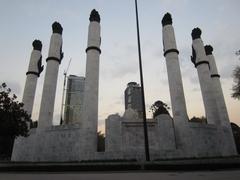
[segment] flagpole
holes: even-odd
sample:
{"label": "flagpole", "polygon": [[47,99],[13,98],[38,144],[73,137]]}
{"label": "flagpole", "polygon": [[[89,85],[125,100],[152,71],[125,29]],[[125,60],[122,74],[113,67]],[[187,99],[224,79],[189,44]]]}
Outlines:
{"label": "flagpole", "polygon": [[143,118],[144,136],[145,149],[145,153],[146,161],[150,161],[149,146],[148,138],[148,134],[146,118],[145,100],[144,93],[144,86],[143,79],[142,64],[141,53],[140,38],[139,27],[138,10],[137,0],[135,0],[136,19],[137,33],[138,46],[139,64],[140,74],[141,88],[142,102]]}

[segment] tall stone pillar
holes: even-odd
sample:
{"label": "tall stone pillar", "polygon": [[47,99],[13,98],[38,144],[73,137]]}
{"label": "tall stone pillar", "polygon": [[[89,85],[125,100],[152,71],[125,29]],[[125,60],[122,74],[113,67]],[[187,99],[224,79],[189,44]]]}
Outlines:
{"label": "tall stone pillar", "polygon": [[214,94],[216,99],[218,112],[220,120],[221,120],[220,124],[223,126],[228,127],[230,127],[230,123],[228,114],[226,106],[222,89],[220,80],[220,76],[218,73],[217,67],[216,64],[215,59],[212,53],[213,49],[212,46],[208,45],[205,46],[205,51],[209,62],[210,68],[210,73],[212,84],[214,90]]}
{"label": "tall stone pillar", "polygon": [[214,96],[215,96],[218,113],[218,117],[220,118],[220,124],[223,128],[224,129],[221,140],[223,140],[222,144],[222,151],[223,151],[225,155],[235,155],[236,153],[236,149],[231,127],[227,110],[222,89],[220,80],[220,76],[218,73],[218,72],[214,56],[212,55],[213,50],[212,46],[208,45],[205,46],[205,51],[209,62],[210,68],[210,72],[212,84],[214,91]]}
{"label": "tall stone pillar", "polygon": [[41,56],[42,45],[41,41],[37,40],[34,40],[32,44],[33,48],[31,55],[29,64],[28,71],[26,74],[27,75],[25,85],[22,102],[24,103],[24,108],[31,116],[32,112],[35,95],[36,90],[37,80],[43,70],[42,61],[42,54]]}
{"label": "tall stone pillar", "polygon": [[194,28],[192,31],[192,41],[193,39],[192,46],[193,54],[191,58],[197,70],[200,84],[203,101],[204,104],[207,121],[210,124],[214,124],[219,125],[220,121],[218,115],[216,102],[215,100],[213,88],[211,79],[209,62],[207,57],[205,51],[202,39],[201,38],[201,30],[198,28]]}
{"label": "tall stone pillar", "polygon": [[40,128],[46,128],[52,126],[53,113],[54,109],[54,105],[56,89],[58,75],[59,65],[60,64],[63,57],[62,48],[62,31],[63,31],[62,27],[58,22],[54,22],[52,25],[52,29],[53,33],[51,37],[49,50],[48,57],[46,60],[47,61],[46,72],[44,81],[42,97],[40,110],[38,126]]}
{"label": "tall stone pillar", "polygon": [[86,71],[85,86],[84,95],[82,119],[82,127],[85,134],[83,150],[89,152],[93,152],[97,151],[97,136],[98,114],[98,97],[99,75],[99,57],[101,52],[100,47],[101,40],[100,33],[100,16],[94,8],[91,13],[89,18],[90,22],[88,32],[88,46],[86,50],[87,55],[86,66]]}
{"label": "tall stone pillar", "polygon": [[170,14],[166,13],[163,18],[162,20],[163,32],[162,30],[163,35],[164,57],[165,55],[168,76],[168,80],[169,84],[171,100],[173,117],[175,126],[175,130],[176,134],[177,142],[178,147],[182,146],[183,142],[187,135],[183,133],[187,133],[185,129],[185,127],[188,121],[188,117],[187,112],[185,100],[181,74],[178,56],[179,52],[177,48],[174,31],[172,24],[172,19]]}

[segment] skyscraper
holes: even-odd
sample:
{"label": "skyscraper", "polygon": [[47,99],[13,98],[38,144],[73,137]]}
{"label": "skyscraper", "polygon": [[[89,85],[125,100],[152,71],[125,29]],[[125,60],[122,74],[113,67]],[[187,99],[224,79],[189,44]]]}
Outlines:
{"label": "skyscraper", "polygon": [[127,84],[127,88],[126,88],[124,93],[125,95],[125,110],[129,108],[131,108],[139,113],[140,117],[142,116],[142,105],[141,96],[142,98],[141,93],[141,86],[135,82],[130,82]]}
{"label": "skyscraper", "polygon": [[64,116],[64,124],[71,124],[80,122],[80,116],[82,112],[82,106],[84,93],[85,77],[81,77],[74,75],[69,75],[67,81],[67,87],[66,92]]}

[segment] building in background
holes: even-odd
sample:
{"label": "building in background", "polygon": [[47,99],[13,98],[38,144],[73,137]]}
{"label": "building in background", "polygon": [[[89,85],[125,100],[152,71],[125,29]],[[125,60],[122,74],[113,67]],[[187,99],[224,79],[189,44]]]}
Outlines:
{"label": "building in background", "polygon": [[127,88],[126,88],[124,93],[125,99],[125,110],[129,109],[130,108],[138,112],[139,116],[142,117],[142,103],[141,86],[135,82],[130,82],[127,84]]}
{"label": "building in background", "polygon": [[84,91],[85,77],[81,77],[74,75],[69,75],[67,81],[66,95],[64,107],[64,124],[71,124],[75,123],[80,122],[80,116],[82,112],[82,105],[84,93]]}

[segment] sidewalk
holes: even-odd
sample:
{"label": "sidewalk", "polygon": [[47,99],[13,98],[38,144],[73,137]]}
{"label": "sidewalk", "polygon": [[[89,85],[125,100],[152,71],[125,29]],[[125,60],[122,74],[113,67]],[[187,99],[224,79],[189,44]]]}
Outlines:
{"label": "sidewalk", "polygon": [[231,158],[222,158],[200,159],[185,159],[167,160],[163,160],[147,162],[135,162],[113,161],[109,161],[101,162],[97,161],[93,162],[65,162],[61,163],[57,162],[37,162],[39,163],[33,162],[0,162],[0,172],[56,172],[91,171],[132,171],[130,170],[139,171],[143,171],[141,170],[150,171],[185,171],[208,170],[223,170],[240,169],[240,157],[233,157]]}

